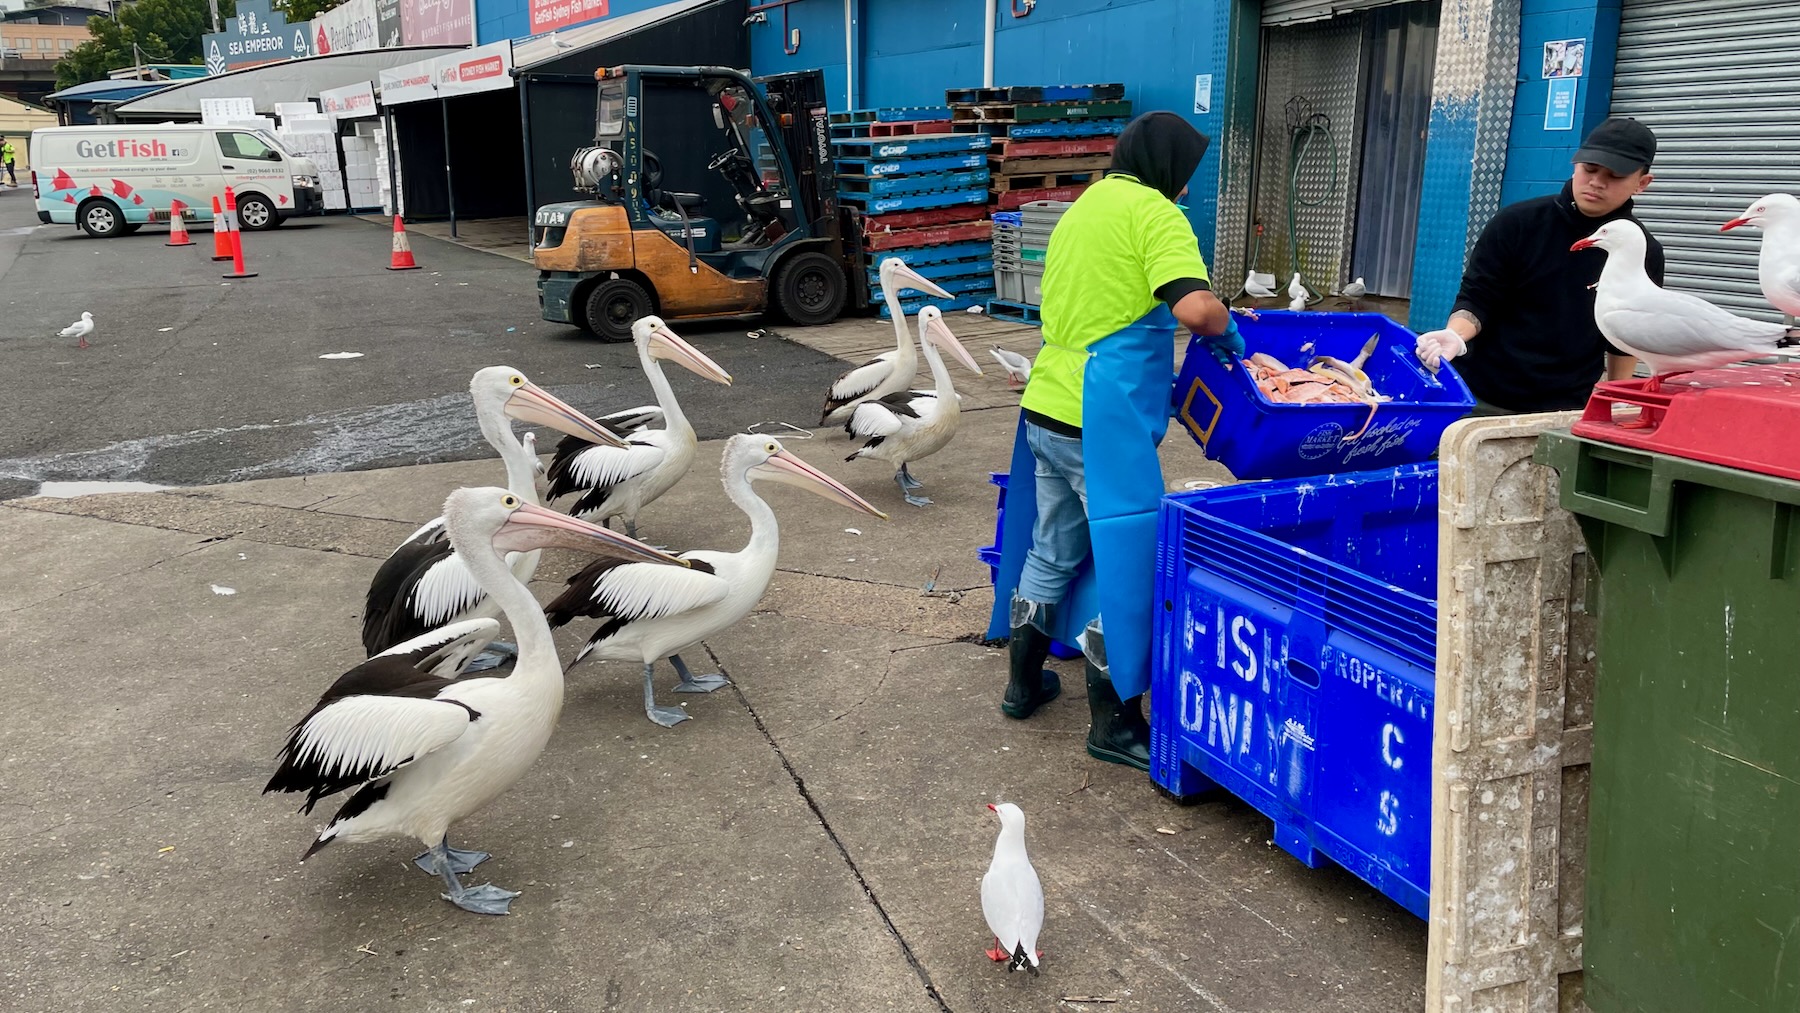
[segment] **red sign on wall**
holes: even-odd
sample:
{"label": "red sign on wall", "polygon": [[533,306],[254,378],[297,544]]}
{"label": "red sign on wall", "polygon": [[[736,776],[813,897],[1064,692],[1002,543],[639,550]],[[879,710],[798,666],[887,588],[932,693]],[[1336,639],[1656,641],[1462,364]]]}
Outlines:
{"label": "red sign on wall", "polygon": [[531,34],[537,34],[605,17],[608,13],[608,0],[530,0]]}

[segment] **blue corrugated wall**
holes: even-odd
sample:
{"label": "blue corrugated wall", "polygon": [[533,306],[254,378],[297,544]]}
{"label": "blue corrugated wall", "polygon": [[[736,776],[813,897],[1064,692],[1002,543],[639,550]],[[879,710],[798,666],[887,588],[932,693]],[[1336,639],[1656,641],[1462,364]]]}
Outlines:
{"label": "blue corrugated wall", "polygon": [[[474,12],[478,45],[506,39],[523,39],[531,34],[529,0],[474,0]],[[609,0],[607,17],[631,13],[667,2],[669,0]],[[577,26],[569,24],[565,29]],[[666,62],[680,62],[672,59]]]}
{"label": "blue corrugated wall", "polygon": [[[1166,109],[1180,113],[1217,141],[1223,123],[1227,0],[1047,0],[1026,17],[1014,19],[1004,5],[998,10],[994,76],[996,85],[1123,82],[1136,110]],[[946,89],[982,85],[984,17],[983,0],[852,0],[859,21],[855,107],[942,105]],[[789,25],[803,30],[800,51],[790,56],[782,48],[780,11],[769,12],[769,23],[750,27],[753,70],[760,75],[807,68],[824,68],[834,111],[846,108],[843,0],[805,0],[790,7]],[[1204,249],[1210,256],[1215,222],[1220,146],[1214,145],[1192,183],[1188,211]],[[1195,75],[1213,74],[1211,112],[1194,114]]]}

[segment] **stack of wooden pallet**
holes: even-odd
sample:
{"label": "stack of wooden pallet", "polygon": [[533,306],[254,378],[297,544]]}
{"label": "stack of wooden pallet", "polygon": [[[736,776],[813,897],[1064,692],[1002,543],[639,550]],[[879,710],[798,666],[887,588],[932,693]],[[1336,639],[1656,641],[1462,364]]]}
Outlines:
{"label": "stack of wooden pallet", "polygon": [[952,294],[950,302],[911,292],[902,304],[909,314],[928,302],[945,310],[983,305],[993,293],[987,154],[992,139],[984,132],[950,132],[951,116],[948,107],[905,107],[832,114],[838,198],[857,210],[865,252],[865,269],[872,287],[879,285],[878,266],[882,259],[895,256]]}
{"label": "stack of wooden pallet", "polygon": [[993,139],[988,158],[991,204],[995,210],[1014,210],[1036,200],[1073,201],[1109,164],[1116,137],[1130,117],[1131,103],[1123,99],[1124,85],[1111,84],[952,89],[945,92],[955,132],[987,132]]}

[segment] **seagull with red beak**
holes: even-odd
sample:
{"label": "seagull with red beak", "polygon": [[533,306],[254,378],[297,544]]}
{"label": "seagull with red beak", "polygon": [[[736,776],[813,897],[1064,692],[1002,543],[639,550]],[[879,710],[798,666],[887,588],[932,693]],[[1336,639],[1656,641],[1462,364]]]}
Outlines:
{"label": "seagull with red beak", "polygon": [[991,864],[981,883],[981,897],[984,916],[998,944],[985,954],[996,962],[1007,962],[1009,972],[1023,968],[1037,975],[1041,953],[1035,948],[1044,920],[1044,895],[1040,881],[1027,856],[1024,839],[1025,818],[1021,809],[1013,802],[985,807],[997,815],[1001,825]]}
{"label": "seagull with red beak", "polygon": [[1742,215],[1723,224],[1720,231],[1727,231],[1742,226],[1754,226],[1763,231],[1758,264],[1759,283],[1765,297],[1775,308],[1791,317],[1800,317],[1800,200],[1788,193],[1772,193],[1750,205]]}

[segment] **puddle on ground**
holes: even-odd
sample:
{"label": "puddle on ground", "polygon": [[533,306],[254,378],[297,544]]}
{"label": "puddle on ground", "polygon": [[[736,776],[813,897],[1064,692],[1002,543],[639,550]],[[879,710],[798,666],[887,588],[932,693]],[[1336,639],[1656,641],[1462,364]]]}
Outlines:
{"label": "puddle on ground", "polygon": [[129,492],[151,492],[165,490],[168,486],[132,481],[48,481],[41,484],[36,495],[53,498],[69,498],[99,494]]}

